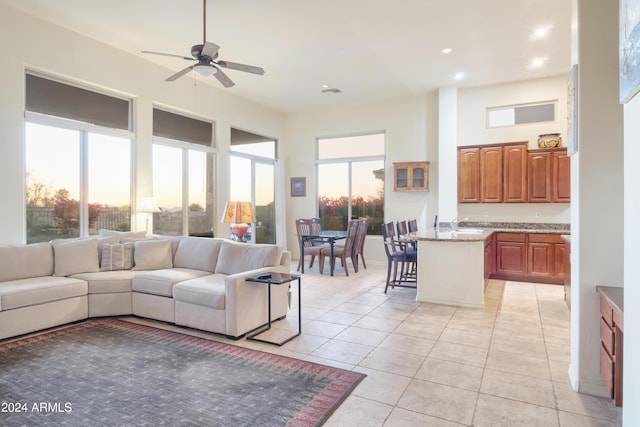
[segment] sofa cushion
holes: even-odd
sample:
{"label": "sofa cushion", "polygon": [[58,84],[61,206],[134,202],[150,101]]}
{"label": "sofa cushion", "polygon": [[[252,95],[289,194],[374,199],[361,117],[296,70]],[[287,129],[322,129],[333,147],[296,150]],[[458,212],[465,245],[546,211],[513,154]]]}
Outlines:
{"label": "sofa cushion", "polygon": [[132,291],[163,296],[172,297],[173,286],[179,282],[196,278],[210,274],[209,272],[197,270],[178,268],[172,268],[146,272],[142,272],[134,277],[132,281]]}
{"label": "sofa cushion", "polygon": [[212,273],[214,272],[220,249],[222,243],[222,239],[218,239],[197,237],[184,237],[179,243],[174,259],[174,267],[180,267],[208,271]]}
{"label": "sofa cushion", "polygon": [[233,274],[265,267],[272,267],[278,265],[283,249],[279,246],[267,244],[250,244],[234,242],[226,239],[222,243],[215,270],[215,273],[226,274]]}
{"label": "sofa cushion", "polygon": [[51,276],[54,271],[54,260],[52,246],[48,243],[35,243],[27,245],[4,245],[0,246],[0,281],[5,281],[42,276]]}
{"label": "sofa cushion", "polygon": [[134,251],[133,255],[134,259],[134,265],[133,270],[150,270],[169,269],[173,267],[171,245],[171,241],[167,240],[144,240],[134,242]]}
{"label": "sofa cushion", "polygon": [[225,310],[225,275],[217,274],[204,276],[199,278],[184,281],[176,284],[173,288],[173,296],[174,300],[208,307],[221,310]]}
{"label": "sofa cushion", "polygon": [[86,295],[88,287],[86,282],[81,280],[65,277],[45,276],[47,277],[37,277],[4,282],[0,283],[0,307],[2,311],[40,304]]}
{"label": "sofa cushion", "polygon": [[114,293],[125,292],[131,292],[132,288],[132,279],[143,272],[138,272],[130,270],[121,270],[117,271],[100,272],[75,274],[69,277],[86,281],[88,284],[88,293],[91,294]]}
{"label": "sofa cushion", "polygon": [[52,244],[54,252],[54,275],[62,277],[84,272],[99,272],[98,241],[94,238],[88,238],[86,239],[74,239],[53,241]]}
{"label": "sofa cushion", "polygon": [[106,243],[102,247],[102,257],[100,267],[100,271],[130,270],[133,265],[133,243],[118,243],[114,244]]}

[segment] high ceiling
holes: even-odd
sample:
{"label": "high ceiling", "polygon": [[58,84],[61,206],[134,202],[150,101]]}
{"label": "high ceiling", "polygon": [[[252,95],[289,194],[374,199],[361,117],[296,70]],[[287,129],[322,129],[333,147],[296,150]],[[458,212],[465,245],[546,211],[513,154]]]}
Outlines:
{"label": "high ceiling", "polygon": [[[225,90],[213,76],[205,80],[213,86],[283,112],[307,111],[347,104],[364,103],[392,97],[426,93],[440,87],[467,87],[539,78],[567,73],[570,67],[571,39],[571,0],[207,0],[207,40],[221,46],[219,59],[261,66],[267,71],[263,77],[232,70],[226,72],[237,85]],[[190,56],[190,46],[202,42],[202,0],[0,0],[4,4],[17,8],[166,67],[168,76],[191,64],[182,59],[141,54],[142,49]],[[342,90],[339,94],[322,93],[322,84]],[[534,37],[534,31],[542,26],[549,30],[547,37]],[[542,59],[543,66],[534,67],[531,62]],[[450,54],[442,54],[444,48],[453,49]],[[460,80],[455,79],[456,73],[465,73]]]}

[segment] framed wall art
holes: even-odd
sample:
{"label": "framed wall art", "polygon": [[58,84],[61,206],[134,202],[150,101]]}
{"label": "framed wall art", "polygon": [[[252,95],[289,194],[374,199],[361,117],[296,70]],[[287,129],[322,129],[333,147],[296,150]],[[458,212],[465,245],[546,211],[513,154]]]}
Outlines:
{"label": "framed wall art", "polygon": [[306,196],[306,177],[291,177],[291,197],[302,197]]}
{"label": "framed wall art", "polygon": [[567,80],[567,154],[570,156],[578,152],[578,135],[577,131],[578,109],[578,91],[577,93],[578,85],[578,65],[574,64],[569,73]]}
{"label": "framed wall art", "polygon": [[640,0],[620,0],[619,5],[619,52],[620,96],[620,103],[626,103],[633,98],[640,89]]}

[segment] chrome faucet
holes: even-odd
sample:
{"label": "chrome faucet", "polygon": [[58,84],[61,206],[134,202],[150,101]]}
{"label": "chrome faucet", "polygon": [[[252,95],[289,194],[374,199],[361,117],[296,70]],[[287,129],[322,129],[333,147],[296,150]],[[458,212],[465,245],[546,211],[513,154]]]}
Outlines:
{"label": "chrome faucet", "polygon": [[451,231],[454,232],[458,231],[459,229],[458,225],[460,221],[464,221],[468,220],[468,217],[466,217],[461,220],[456,217],[457,218],[453,218],[450,222]]}

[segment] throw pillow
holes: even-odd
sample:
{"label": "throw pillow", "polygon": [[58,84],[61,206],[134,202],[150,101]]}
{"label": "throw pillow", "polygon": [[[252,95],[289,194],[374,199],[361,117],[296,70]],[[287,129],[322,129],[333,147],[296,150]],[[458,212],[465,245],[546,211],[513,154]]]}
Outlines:
{"label": "throw pillow", "polygon": [[281,246],[266,244],[251,244],[234,242],[226,239],[222,243],[215,270],[215,273],[226,274],[234,274],[264,267],[271,267],[276,266],[280,259],[282,252]]}
{"label": "throw pillow", "polygon": [[125,244],[118,243],[114,244],[104,243],[102,250],[102,261],[100,271],[129,270],[132,268],[133,258],[133,243],[123,243]]}
{"label": "throw pillow", "polygon": [[134,259],[134,265],[133,270],[153,270],[171,268],[173,267],[172,258],[171,241],[167,240],[141,240],[133,243],[134,247],[133,255]]}
{"label": "throw pillow", "polygon": [[54,253],[54,276],[67,276],[79,273],[92,272],[99,272],[98,247],[98,241],[94,238],[88,238],[86,239],[72,239],[68,241],[60,240],[52,242]]}

